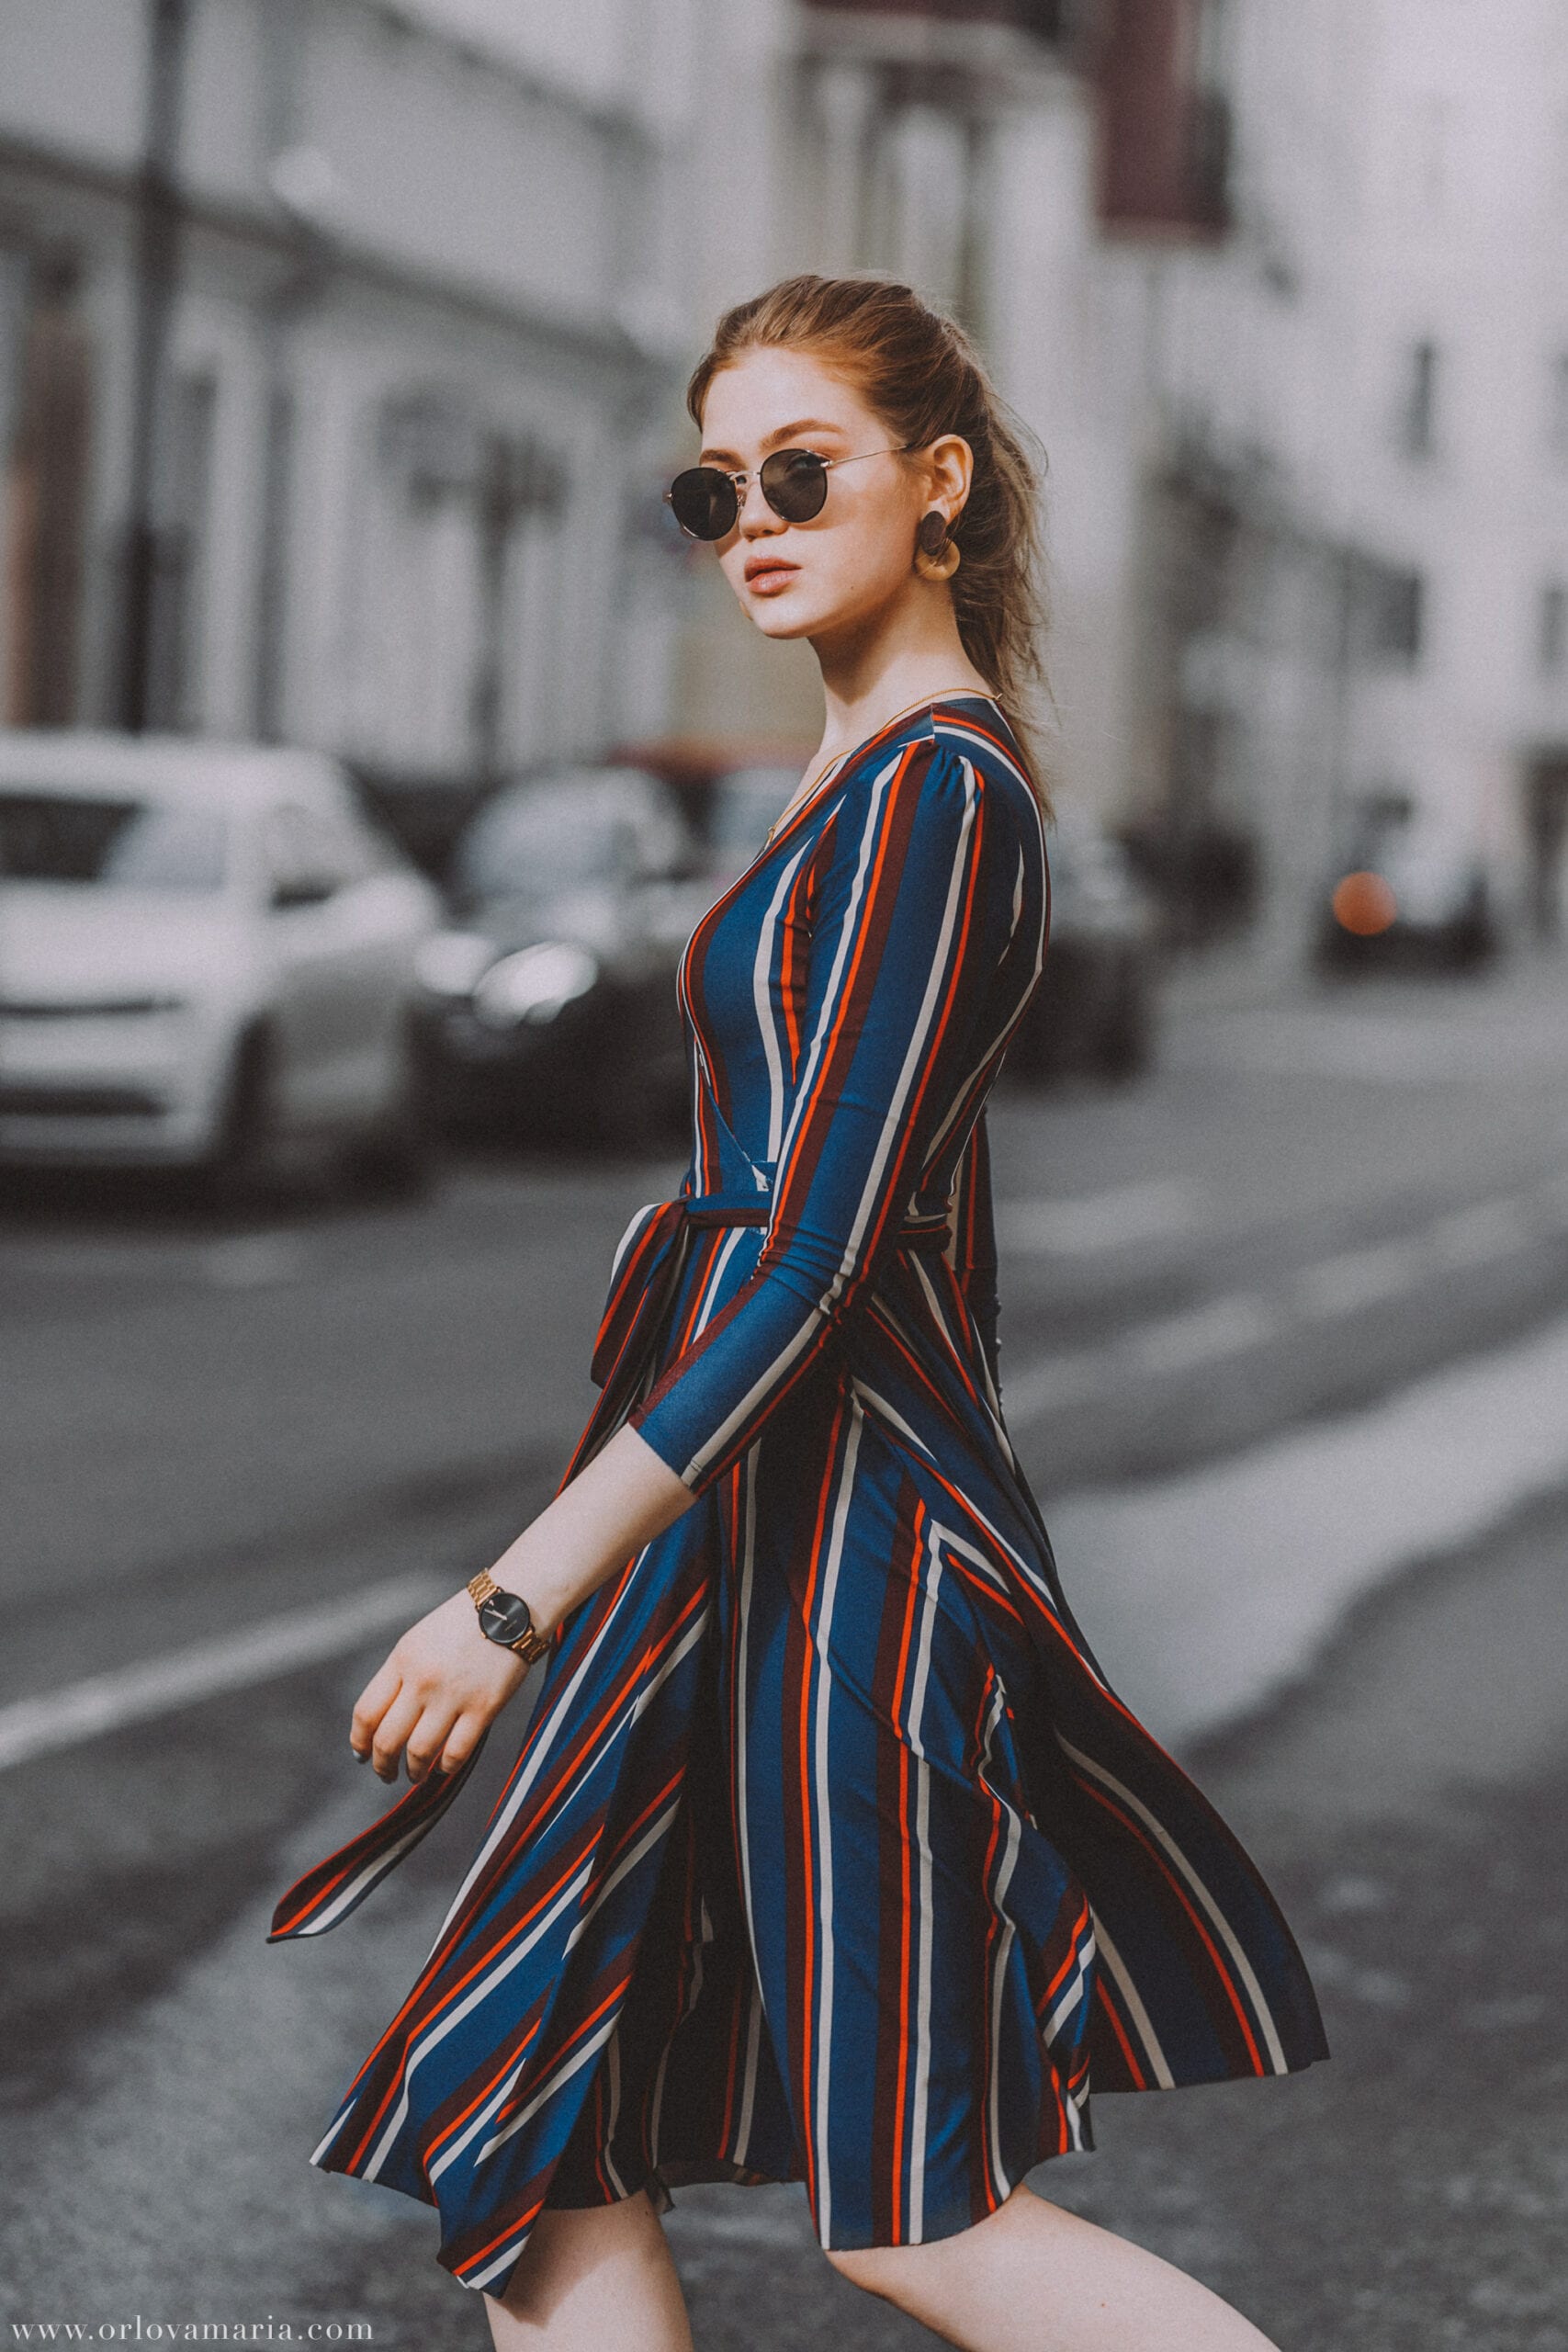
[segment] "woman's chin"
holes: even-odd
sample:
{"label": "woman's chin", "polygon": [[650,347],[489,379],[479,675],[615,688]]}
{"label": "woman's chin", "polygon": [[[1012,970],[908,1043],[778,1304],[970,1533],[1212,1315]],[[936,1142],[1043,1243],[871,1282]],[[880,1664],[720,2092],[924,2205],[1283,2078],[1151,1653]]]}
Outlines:
{"label": "woman's chin", "polygon": [[748,598],[746,607],[749,616],[759,631],[771,639],[792,639],[812,635],[823,626],[823,616],[795,596],[786,594],[769,599],[759,597]]}

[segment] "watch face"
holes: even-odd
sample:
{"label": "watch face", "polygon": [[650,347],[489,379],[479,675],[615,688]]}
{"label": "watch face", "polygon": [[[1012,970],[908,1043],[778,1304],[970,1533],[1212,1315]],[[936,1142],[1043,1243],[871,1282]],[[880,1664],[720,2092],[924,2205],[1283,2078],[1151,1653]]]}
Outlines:
{"label": "watch face", "polygon": [[479,1613],[481,1628],[491,1639],[509,1645],[520,1639],[532,1629],[532,1622],[525,1600],[514,1594],[497,1592],[487,1598],[480,1607]]}

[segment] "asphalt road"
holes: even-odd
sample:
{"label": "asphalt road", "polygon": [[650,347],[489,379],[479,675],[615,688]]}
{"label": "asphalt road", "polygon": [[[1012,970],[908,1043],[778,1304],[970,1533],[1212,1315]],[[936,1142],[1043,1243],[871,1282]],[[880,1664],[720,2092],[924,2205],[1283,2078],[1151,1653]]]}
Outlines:
{"label": "asphalt road", "polygon": [[[1562,2041],[1568,1698],[1562,1687],[1568,1416],[1543,1393],[1568,1330],[1568,975],[1540,964],[1464,989],[1382,988],[1265,1001],[1200,984],[1173,1015],[1158,1075],[1127,1092],[999,1096],[992,1118],[1003,1226],[1003,1404],[1052,1524],[1074,1606],[1125,1692],[1181,1751],[1265,1863],[1315,1965],[1336,2061],[1298,2082],[1098,2103],[1099,2154],[1054,2165],[1035,2184],[1196,2268],[1291,2347],[1535,2352],[1568,2346],[1568,2115]],[[585,1368],[614,1242],[633,1206],[674,1189],[679,1161],[465,1159],[427,1205],[392,1210],[310,1199],[243,1227],[207,1227],[162,1203],[13,1189],[1,1210],[6,1536],[0,1568],[0,1915],[12,1957],[0,1995],[9,2190],[0,2219],[0,2321],[367,2318],[380,2344],[488,2339],[481,2314],[435,2266],[428,2211],[310,2168],[307,2155],[346,2079],[415,1974],[488,1806],[479,1786],[356,1919],[318,1944],[267,1949],[265,1917],[288,1879],[389,1800],[346,1758],[347,1707],[426,1586],[434,1596],[488,1562],[547,1496],[592,1398]],[[689,2192],[671,2224],[705,2346],[895,2346],[928,2338],[835,2280],[815,2251],[797,2190]],[[1313,1560],[1313,1510],[1334,1531],[1331,1559]]]}

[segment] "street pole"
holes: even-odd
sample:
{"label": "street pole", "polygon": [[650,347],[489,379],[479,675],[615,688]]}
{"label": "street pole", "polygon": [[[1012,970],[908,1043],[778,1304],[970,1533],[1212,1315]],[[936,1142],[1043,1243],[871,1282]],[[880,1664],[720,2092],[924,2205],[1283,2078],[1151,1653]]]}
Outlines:
{"label": "street pole", "polygon": [[143,153],[139,182],[132,356],[132,413],[126,526],[122,559],[122,597],[118,701],[120,724],[131,733],[144,732],[150,718],[154,602],[158,557],[156,499],[157,424],[177,288],[179,234],[178,151],[190,0],[147,0],[147,84]]}

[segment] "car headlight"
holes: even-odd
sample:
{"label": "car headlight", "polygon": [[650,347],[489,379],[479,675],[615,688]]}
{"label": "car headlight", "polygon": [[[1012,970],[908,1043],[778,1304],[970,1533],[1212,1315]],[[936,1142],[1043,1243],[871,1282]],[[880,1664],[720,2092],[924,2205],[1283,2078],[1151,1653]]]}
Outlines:
{"label": "car headlight", "polygon": [[566,1003],[588,992],[599,976],[598,961],[585,949],[569,943],[547,942],[507,955],[486,970],[473,990],[475,1012],[491,1026],[504,1027],[525,1022],[543,1023],[554,1018]]}
{"label": "car headlight", "polygon": [[442,930],[423,940],[415,953],[413,972],[421,986],[430,994],[439,997],[457,998],[468,996],[494,957],[494,943],[475,933]]}

